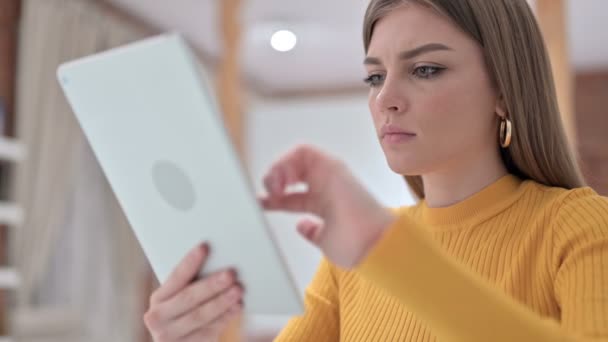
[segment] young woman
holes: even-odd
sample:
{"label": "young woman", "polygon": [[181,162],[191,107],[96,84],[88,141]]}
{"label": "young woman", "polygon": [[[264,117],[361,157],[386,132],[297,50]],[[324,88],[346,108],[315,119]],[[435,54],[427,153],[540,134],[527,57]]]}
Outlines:
{"label": "young woman", "polygon": [[[321,221],[304,220],[298,224],[298,231],[323,251],[325,257],[306,293],[306,314],[293,318],[276,340],[280,341],[566,341],[608,340],[608,200],[584,185],[566,140],[559,115],[548,57],[534,16],[525,0],[371,0],[365,19],[364,30],[369,106],[382,149],[392,170],[402,175],[420,200],[416,205],[391,211],[382,207],[353,177],[341,161],[309,146],[298,147],[274,164],[264,181],[269,194],[260,200],[266,209],[316,214]],[[220,285],[217,275],[189,284],[206,254],[204,247],[195,249],[177,269],[174,276],[154,293],[146,321],[157,341],[213,341],[233,314],[239,311],[241,293],[233,273]],[[286,186],[300,182],[308,183],[307,193],[285,193]]]}

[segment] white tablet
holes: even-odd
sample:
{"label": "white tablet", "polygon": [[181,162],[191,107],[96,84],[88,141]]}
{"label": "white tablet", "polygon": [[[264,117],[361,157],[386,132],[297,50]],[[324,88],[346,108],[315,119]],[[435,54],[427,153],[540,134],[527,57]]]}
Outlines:
{"label": "white tablet", "polygon": [[164,282],[181,259],[197,244],[208,240],[212,253],[201,275],[228,267],[235,267],[246,290],[244,295],[245,311],[249,313],[291,315],[303,313],[302,299],[271,232],[226,131],[212,95],[199,73],[202,69],[185,42],[178,34],[168,34],[148,39],[61,65],[58,70],[58,79],[69,102],[127,218],[159,281]]}

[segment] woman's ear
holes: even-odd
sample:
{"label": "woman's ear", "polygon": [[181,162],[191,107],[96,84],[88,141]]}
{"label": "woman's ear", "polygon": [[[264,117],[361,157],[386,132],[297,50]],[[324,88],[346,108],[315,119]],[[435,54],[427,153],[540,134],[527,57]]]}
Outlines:
{"label": "woman's ear", "polygon": [[503,99],[502,95],[498,97],[496,102],[495,113],[502,118],[506,118],[507,116],[507,111],[504,99]]}

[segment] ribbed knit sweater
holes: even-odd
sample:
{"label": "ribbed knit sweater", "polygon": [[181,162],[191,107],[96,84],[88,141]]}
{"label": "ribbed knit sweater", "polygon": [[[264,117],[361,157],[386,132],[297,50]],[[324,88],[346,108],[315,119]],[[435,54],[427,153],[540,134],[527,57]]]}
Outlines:
{"label": "ribbed knit sweater", "polygon": [[399,209],[397,221],[387,230],[358,267],[351,270],[340,269],[324,259],[306,292],[304,314],[291,320],[275,341],[383,341],[537,341],[608,341],[608,199],[597,194],[588,187],[571,190],[545,186],[530,180],[523,181],[513,175],[507,175],[463,201],[445,208],[429,208],[424,200],[413,206]]}

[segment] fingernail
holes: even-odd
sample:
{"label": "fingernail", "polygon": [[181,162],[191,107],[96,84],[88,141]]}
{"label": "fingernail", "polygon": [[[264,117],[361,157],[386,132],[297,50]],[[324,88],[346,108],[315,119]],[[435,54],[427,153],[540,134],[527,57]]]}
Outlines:
{"label": "fingernail", "polygon": [[224,272],[220,274],[219,281],[221,285],[225,285],[229,283],[231,280],[232,276],[230,272]]}

